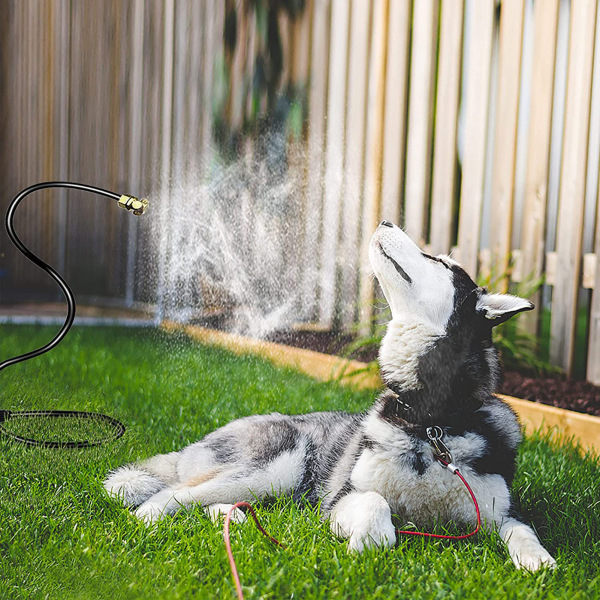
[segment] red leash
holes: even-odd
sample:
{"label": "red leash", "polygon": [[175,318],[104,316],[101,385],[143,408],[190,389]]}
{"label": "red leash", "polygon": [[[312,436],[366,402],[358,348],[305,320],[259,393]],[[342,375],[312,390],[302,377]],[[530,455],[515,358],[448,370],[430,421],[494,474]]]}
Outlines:
{"label": "red leash", "polygon": [[227,513],[225,519],[223,532],[225,545],[231,571],[239,600],[244,599],[240,581],[231,547],[230,536],[230,527],[231,517],[233,513],[237,508],[244,507],[248,509],[259,531],[273,543],[278,546],[286,549],[286,546],[271,536],[266,531],[261,525],[251,504],[245,501],[241,501],[234,504]]}
{"label": "red leash", "polygon": [[[239,600],[244,600],[241,584],[231,547],[230,536],[230,525],[232,513],[238,508],[243,507],[247,508],[250,512],[259,531],[269,539],[273,543],[285,549],[286,546],[268,534],[261,525],[253,508],[249,503],[241,501],[235,504],[230,508],[225,518],[224,527],[224,540],[230,567]],[[439,462],[460,478],[470,495],[475,507],[477,518],[477,524],[475,529],[471,532],[467,534],[458,536],[433,534],[429,533],[412,531],[395,530],[399,534],[422,536],[441,539],[460,540],[468,538],[475,535],[480,529],[481,521],[479,507],[475,496],[471,488],[458,469],[452,462],[448,463],[440,458],[436,457]]]}

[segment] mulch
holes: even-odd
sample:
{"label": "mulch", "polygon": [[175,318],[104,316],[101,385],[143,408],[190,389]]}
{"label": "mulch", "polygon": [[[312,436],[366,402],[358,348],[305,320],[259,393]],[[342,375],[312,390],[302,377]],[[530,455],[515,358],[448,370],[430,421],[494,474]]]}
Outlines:
{"label": "mulch", "polygon": [[600,387],[587,382],[574,380],[566,378],[548,377],[537,378],[515,371],[508,371],[503,373],[503,380],[499,390],[500,393],[557,407],[597,416],[600,416]]}
{"label": "mulch", "polygon": [[[501,385],[497,392],[507,395],[591,415],[600,416],[600,387],[591,384],[586,382],[569,379],[565,377],[536,377],[515,371],[507,371],[503,373]],[[376,358],[378,352],[375,347],[361,349],[348,356],[346,350],[354,338],[350,335],[336,335],[326,331],[280,331],[270,335],[268,340],[276,342],[329,354],[370,362]]]}

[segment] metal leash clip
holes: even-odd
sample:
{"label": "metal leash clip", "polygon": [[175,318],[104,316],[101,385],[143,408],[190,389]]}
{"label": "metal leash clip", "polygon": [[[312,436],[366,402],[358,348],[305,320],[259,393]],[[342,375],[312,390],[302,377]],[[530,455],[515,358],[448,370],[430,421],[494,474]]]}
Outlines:
{"label": "metal leash clip", "polygon": [[427,436],[431,445],[434,447],[434,456],[439,459],[440,459],[449,464],[453,463],[453,458],[449,449],[442,440],[444,433],[443,429],[437,425],[426,429]]}

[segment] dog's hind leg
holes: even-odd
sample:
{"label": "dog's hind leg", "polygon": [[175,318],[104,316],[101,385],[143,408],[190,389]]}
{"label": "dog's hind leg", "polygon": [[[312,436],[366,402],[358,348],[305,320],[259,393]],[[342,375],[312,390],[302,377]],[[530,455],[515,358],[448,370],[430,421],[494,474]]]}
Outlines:
{"label": "dog's hind leg", "polygon": [[226,504],[232,505],[239,501],[252,501],[258,496],[263,496],[267,493],[260,494],[263,490],[251,491],[252,484],[256,483],[252,477],[245,477],[243,473],[236,469],[223,472],[200,484],[192,487],[186,486],[176,486],[163,489],[151,497],[135,510],[135,515],[149,525],[164,516],[173,514],[179,510],[197,504],[207,507]]}
{"label": "dog's hind leg", "polygon": [[[231,509],[233,508],[234,504],[226,504],[221,503],[217,504],[213,504],[206,507],[206,511],[213,522],[217,522],[222,517],[228,514]],[[243,523],[246,519],[246,515],[240,508],[236,508],[231,515],[231,521],[238,523]]]}
{"label": "dog's hind leg", "polygon": [[292,451],[283,453],[266,465],[260,467],[240,466],[223,467],[196,485],[182,485],[172,486],[161,490],[136,509],[135,514],[147,523],[151,523],[166,515],[172,514],[183,508],[196,504],[208,507],[212,505],[233,504],[239,501],[251,502],[276,495],[290,493],[300,482],[303,474],[302,453]]}
{"label": "dog's hind leg", "polygon": [[177,462],[179,455],[178,451],[168,454],[158,455],[137,463],[126,465],[110,473],[104,482],[104,487],[110,496],[117,498],[127,506],[134,507],[138,506],[168,486],[174,484],[177,480]]}

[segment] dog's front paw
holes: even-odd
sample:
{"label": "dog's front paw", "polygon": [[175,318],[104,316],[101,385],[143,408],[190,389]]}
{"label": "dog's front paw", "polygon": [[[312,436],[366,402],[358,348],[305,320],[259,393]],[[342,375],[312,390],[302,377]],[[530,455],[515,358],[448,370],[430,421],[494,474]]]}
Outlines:
{"label": "dog's front paw", "polygon": [[396,542],[396,535],[394,526],[390,523],[377,528],[372,527],[367,531],[362,531],[354,530],[349,539],[348,548],[348,552],[362,552],[365,548],[376,547],[393,547]]}
{"label": "dog's front paw", "polygon": [[395,529],[391,520],[391,510],[385,499],[379,494],[375,492],[367,492],[365,493],[351,493],[341,499],[332,512],[331,527],[334,532],[349,538],[348,552],[361,552],[366,548],[373,546],[384,547],[392,547],[396,541]]}
{"label": "dog's front paw", "polygon": [[523,569],[534,572],[543,567],[546,567],[554,569],[556,566],[556,560],[539,544],[532,544],[521,548],[519,552],[514,554],[512,557],[513,562],[518,569]]}
{"label": "dog's front paw", "polygon": [[512,518],[507,518],[503,523],[500,529],[500,534],[506,543],[510,556],[514,563],[517,569],[523,569],[533,572],[545,566],[551,568],[556,567],[556,562],[552,556],[547,552],[541,544],[532,528],[517,520]]}

